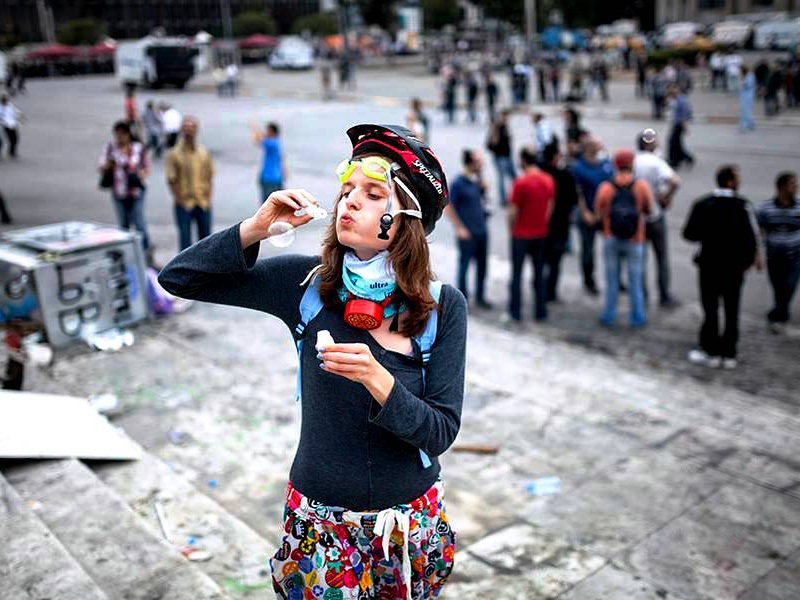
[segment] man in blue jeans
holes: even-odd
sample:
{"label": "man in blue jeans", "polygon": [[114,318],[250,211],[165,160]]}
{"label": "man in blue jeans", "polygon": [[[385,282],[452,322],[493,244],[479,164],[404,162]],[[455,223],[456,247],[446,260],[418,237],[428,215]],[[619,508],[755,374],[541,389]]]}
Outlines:
{"label": "man in blue jeans", "polygon": [[175,202],[175,217],[179,235],[179,251],[187,248],[192,244],[191,227],[193,222],[197,224],[198,240],[207,237],[211,231],[211,204],[214,167],[210,154],[205,147],[197,142],[198,122],[194,117],[185,117],[181,129],[182,139],[168,154],[165,167],[166,178]]}
{"label": "man in blue jeans", "polygon": [[612,180],[604,182],[597,189],[595,213],[602,225],[604,240],[603,244],[606,278],[605,307],[600,319],[602,325],[611,326],[616,323],[620,275],[621,259],[627,260],[631,311],[630,316],[630,326],[636,328],[646,326],[646,319],[643,286],[643,275],[646,235],[645,216],[653,211],[654,199],[647,181],[635,179],[633,175],[634,152],[622,149],[613,156],[616,173]]}
{"label": "man in blue jeans", "polygon": [[454,227],[458,242],[459,255],[458,276],[458,287],[465,297],[469,299],[467,288],[467,274],[470,263],[476,261],[476,306],[488,310],[493,306],[485,299],[485,282],[487,267],[488,241],[487,214],[485,206],[486,185],[482,178],[483,158],[479,151],[466,148],[462,154],[463,171],[450,186],[450,202],[444,211]]}
{"label": "man in blue jeans", "polygon": [[597,224],[591,216],[595,209],[595,197],[600,184],[611,179],[614,173],[612,165],[609,159],[600,155],[603,148],[602,142],[596,136],[589,136],[585,141],[582,155],[577,158],[572,166],[572,172],[578,185],[579,195],[579,204],[581,208],[581,218],[578,223],[581,240],[581,260],[584,288],[587,293],[593,296],[597,296],[599,292],[595,280],[595,237],[597,229]]}

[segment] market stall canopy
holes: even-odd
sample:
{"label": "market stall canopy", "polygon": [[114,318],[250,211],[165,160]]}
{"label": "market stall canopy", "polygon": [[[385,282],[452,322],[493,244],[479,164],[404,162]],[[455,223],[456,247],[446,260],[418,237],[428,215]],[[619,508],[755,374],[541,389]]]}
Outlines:
{"label": "market stall canopy", "polygon": [[75,57],[79,52],[79,50],[73,47],[60,44],[54,44],[41,47],[28,53],[26,58],[35,59],[53,59]]}
{"label": "market stall canopy", "polygon": [[94,57],[111,56],[115,53],[116,49],[116,43],[108,42],[103,42],[93,46],[88,49],[88,54]]}
{"label": "market stall canopy", "polygon": [[279,41],[278,37],[259,34],[253,34],[239,42],[239,48],[270,48],[278,45]]}

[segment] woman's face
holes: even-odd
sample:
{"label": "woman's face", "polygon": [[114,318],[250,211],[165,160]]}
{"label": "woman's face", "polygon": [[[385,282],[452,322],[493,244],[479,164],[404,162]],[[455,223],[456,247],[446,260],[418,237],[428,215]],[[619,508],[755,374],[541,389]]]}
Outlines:
{"label": "woman's face", "polygon": [[[403,216],[398,215],[388,232],[389,240],[382,240],[378,238],[380,231],[380,218],[386,211],[390,191],[387,183],[365,176],[358,165],[342,187],[342,196],[336,207],[336,231],[338,240],[342,245],[352,248],[362,261],[370,258],[379,252],[389,247],[396,233],[398,222]],[[399,208],[399,201],[395,190],[394,209]]]}
{"label": "woman's face", "polygon": [[130,143],[131,139],[130,135],[125,131],[121,129],[115,129],[114,134],[115,140],[118,145],[126,145]]}

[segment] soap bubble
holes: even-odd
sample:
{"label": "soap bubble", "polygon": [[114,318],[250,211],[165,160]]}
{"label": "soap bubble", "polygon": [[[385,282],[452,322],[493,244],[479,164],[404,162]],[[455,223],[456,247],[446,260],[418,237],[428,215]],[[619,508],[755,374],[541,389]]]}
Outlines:
{"label": "soap bubble", "polygon": [[290,223],[283,221],[277,221],[272,223],[268,229],[268,241],[273,245],[277,247],[287,247],[294,242],[296,235],[295,229]]}

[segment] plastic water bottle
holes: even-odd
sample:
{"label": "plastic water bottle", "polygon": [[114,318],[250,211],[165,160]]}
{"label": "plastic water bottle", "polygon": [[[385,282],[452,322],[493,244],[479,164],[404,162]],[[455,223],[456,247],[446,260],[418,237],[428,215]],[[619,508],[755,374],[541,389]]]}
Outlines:
{"label": "plastic water bottle", "polygon": [[[296,233],[295,229],[290,223],[283,221],[276,221],[269,227],[268,232],[269,236],[267,239],[273,246],[280,247],[287,247],[293,243],[296,237]],[[313,220],[320,220],[328,217],[328,211],[321,207],[316,205],[309,205],[294,212],[294,215],[299,217],[307,214],[311,215]]]}
{"label": "plastic water bottle", "polygon": [[547,496],[560,494],[562,490],[562,480],[556,476],[550,476],[536,479],[531,482],[526,486],[526,490],[532,495],[537,496]]}

